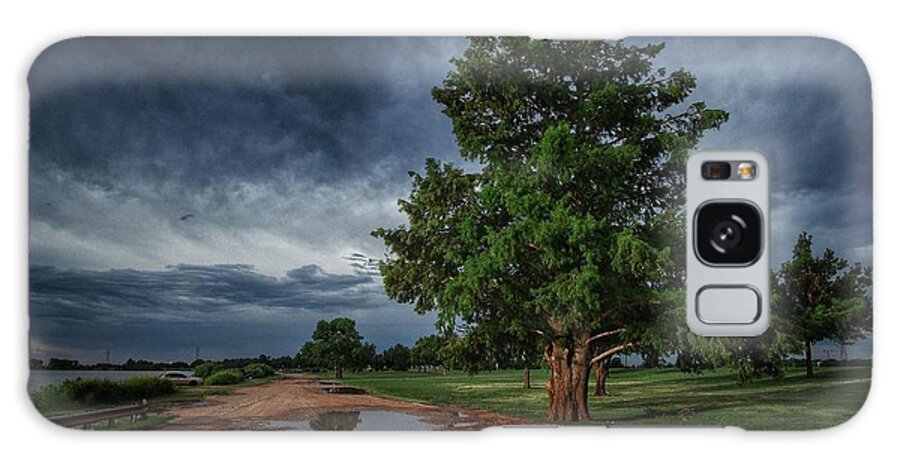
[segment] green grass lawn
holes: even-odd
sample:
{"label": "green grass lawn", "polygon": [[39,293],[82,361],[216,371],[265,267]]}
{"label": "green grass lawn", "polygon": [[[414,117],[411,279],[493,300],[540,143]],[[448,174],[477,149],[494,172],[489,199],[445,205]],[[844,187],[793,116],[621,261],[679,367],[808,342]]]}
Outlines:
{"label": "green grass lawn", "polygon": [[[609,397],[590,397],[590,408],[594,425],[627,425],[736,426],[748,429],[820,429],[840,424],[852,417],[865,401],[870,385],[871,367],[824,367],[817,369],[815,379],[806,379],[802,369],[791,369],[783,379],[761,378],[746,386],[737,387],[735,373],[727,369],[708,371],[701,375],[684,374],[675,369],[612,369],[608,382]],[[529,390],[522,390],[522,371],[501,371],[470,375],[455,372],[447,375],[406,372],[382,372],[345,375],[344,382],[380,395],[406,400],[483,409],[521,418],[542,421],[546,413],[546,398],[543,385],[548,375],[548,371],[533,371],[533,387]]]}

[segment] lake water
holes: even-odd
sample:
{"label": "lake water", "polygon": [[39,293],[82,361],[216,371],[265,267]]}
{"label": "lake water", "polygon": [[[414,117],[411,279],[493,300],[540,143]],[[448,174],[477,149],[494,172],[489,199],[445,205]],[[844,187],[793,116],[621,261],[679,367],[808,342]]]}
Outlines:
{"label": "lake water", "polygon": [[[120,371],[116,370],[104,371],[76,370],[31,370],[29,377],[27,389],[30,394],[47,385],[61,383],[65,380],[78,378],[87,379],[93,379],[102,378],[114,380],[122,380],[134,377],[149,376],[153,377],[158,376],[167,371]],[[192,375],[192,371],[180,371],[188,375]]]}

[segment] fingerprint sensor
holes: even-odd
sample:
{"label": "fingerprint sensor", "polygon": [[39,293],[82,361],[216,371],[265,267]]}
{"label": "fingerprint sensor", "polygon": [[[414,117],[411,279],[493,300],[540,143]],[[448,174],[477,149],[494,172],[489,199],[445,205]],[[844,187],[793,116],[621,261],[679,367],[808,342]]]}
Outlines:
{"label": "fingerprint sensor", "polygon": [[759,293],[754,287],[746,286],[711,285],[701,288],[697,294],[696,307],[698,319],[705,324],[750,324],[756,321],[761,316],[761,302]]}

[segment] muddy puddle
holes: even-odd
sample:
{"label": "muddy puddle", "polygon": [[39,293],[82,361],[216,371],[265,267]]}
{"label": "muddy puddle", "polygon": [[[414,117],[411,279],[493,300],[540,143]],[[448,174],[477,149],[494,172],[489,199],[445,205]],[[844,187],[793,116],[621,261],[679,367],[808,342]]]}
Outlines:
{"label": "muddy puddle", "polygon": [[367,394],[368,392],[362,388],[345,385],[336,381],[318,379],[312,382],[312,385],[319,389],[322,393],[340,395],[358,395]]}
{"label": "muddy puddle", "polygon": [[362,411],[330,411],[319,414],[309,419],[293,421],[289,420],[265,420],[258,423],[264,428],[270,430],[303,430],[326,431],[349,431],[353,430],[368,431],[439,430],[441,426],[429,423],[417,416],[409,414],[390,411],[364,410]]}
{"label": "muddy puddle", "polygon": [[334,386],[325,386],[321,387],[321,392],[328,394],[355,395],[367,394],[366,390],[357,387],[338,385]]}
{"label": "muddy puddle", "polygon": [[160,428],[186,430],[364,430],[380,431],[403,430],[476,430],[491,426],[520,422],[485,411],[463,411],[452,408],[403,401],[375,396],[362,389],[331,380],[299,375],[293,375],[258,385],[249,385],[227,395],[211,395],[209,399],[175,406],[166,410],[166,414],[176,417]]}

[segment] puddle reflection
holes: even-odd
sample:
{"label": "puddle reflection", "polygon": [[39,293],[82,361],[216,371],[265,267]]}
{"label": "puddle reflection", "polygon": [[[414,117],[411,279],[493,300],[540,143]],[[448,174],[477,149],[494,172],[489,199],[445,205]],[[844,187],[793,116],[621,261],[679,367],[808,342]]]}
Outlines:
{"label": "puddle reflection", "polygon": [[330,411],[318,415],[308,420],[294,421],[274,420],[264,421],[265,426],[270,429],[283,430],[319,430],[323,431],[376,430],[437,430],[438,426],[426,422],[416,416],[402,413],[387,411]]}

